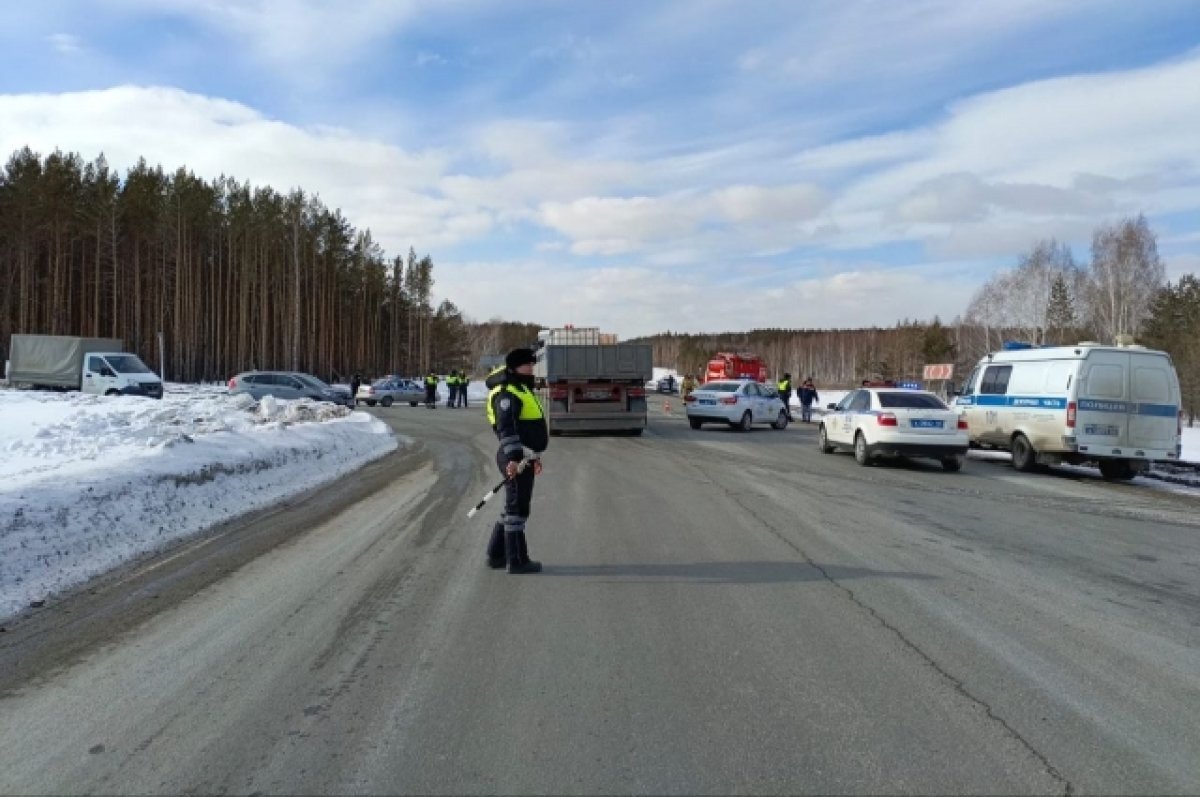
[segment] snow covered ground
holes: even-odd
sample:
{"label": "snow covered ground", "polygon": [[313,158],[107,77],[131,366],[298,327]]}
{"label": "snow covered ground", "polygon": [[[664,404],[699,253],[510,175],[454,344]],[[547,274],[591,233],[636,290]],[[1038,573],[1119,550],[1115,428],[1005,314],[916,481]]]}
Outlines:
{"label": "snow covered ground", "polygon": [[341,476],[395,449],[399,442],[383,422],[367,414],[307,400],[286,402],[229,395],[225,388],[170,385],[164,400],[8,390],[0,390],[0,618],[11,615],[55,592],[83,582],[118,565],[244,513],[267,506]]}

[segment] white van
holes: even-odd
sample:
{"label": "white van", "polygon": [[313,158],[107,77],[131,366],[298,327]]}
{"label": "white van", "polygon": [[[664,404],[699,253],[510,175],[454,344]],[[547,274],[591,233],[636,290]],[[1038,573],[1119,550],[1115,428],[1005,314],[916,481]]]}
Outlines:
{"label": "white van", "polygon": [[1025,472],[1039,465],[1096,463],[1106,479],[1129,479],[1147,470],[1152,460],[1178,460],[1181,453],[1181,394],[1177,375],[1168,354],[1138,346],[1112,347],[1086,341],[1075,346],[1006,348],[983,358],[963,384],[954,403],[967,418],[972,445],[1011,450],[1014,468]]}

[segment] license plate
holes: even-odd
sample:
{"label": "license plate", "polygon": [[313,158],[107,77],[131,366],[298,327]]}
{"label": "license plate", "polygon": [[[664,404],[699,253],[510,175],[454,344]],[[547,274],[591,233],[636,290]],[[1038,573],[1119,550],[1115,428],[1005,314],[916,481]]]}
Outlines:
{"label": "license plate", "polygon": [[589,400],[606,400],[611,397],[611,393],[606,390],[594,390],[584,392],[584,397]]}
{"label": "license plate", "polygon": [[1084,426],[1084,432],[1088,435],[1112,437],[1118,437],[1120,434],[1119,426],[1111,425],[1101,425],[1089,424]]}
{"label": "license plate", "polygon": [[918,419],[914,419],[910,421],[910,426],[913,428],[921,428],[938,429],[943,428],[943,420]]}
{"label": "license plate", "polygon": [[715,405],[715,399],[706,399],[702,398],[698,400],[698,404],[705,405]]}

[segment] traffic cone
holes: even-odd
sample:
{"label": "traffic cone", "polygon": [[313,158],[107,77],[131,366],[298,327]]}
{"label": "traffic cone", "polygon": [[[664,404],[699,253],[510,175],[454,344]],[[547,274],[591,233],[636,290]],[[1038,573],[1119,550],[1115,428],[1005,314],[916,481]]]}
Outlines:
{"label": "traffic cone", "polygon": [[671,406],[669,400],[664,400],[664,411],[667,415],[671,413]]}

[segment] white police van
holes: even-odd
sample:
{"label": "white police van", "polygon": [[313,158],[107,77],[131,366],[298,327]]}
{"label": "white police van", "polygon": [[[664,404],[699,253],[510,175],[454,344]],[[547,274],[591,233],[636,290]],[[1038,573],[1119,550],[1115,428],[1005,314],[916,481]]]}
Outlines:
{"label": "white police van", "polygon": [[1011,450],[1014,468],[1025,472],[1038,465],[1096,463],[1106,479],[1130,479],[1148,469],[1152,460],[1178,460],[1181,452],[1181,397],[1178,377],[1168,354],[1138,346],[1111,347],[1087,341],[1074,346],[1038,347],[1011,345],[982,359],[961,387],[954,404],[967,418],[972,445]]}

